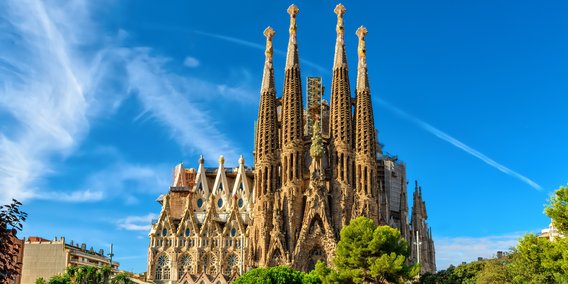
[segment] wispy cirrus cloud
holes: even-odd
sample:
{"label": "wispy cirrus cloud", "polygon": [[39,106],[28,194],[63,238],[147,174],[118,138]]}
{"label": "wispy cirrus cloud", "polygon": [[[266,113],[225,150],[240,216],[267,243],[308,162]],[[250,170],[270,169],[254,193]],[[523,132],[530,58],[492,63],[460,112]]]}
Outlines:
{"label": "wispy cirrus cloud", "polygon": [[476,237],[443,237],[435,238],[436,257],[437,269],[440,270],[445,269],[451,265],[457,266],[463,262],[469,262],[477,260],[478,257],[487,258],[494,257],[498,251],[508,251],[517,244],[519,239],[526,233],[523,232],[516,232],[507,234]]}
{"label": "wispy cirrus cloud", "polygon": [[399,116],[415,124],[427,132],[473,156],[477,158],[492,167],[527,184],[533,188],[539,190],[543,189],[541,186],[529,178],[511,169],[496,161],[475,149],[469,146],[457,139],[433,126],[417,118],[395,106],[383,100],[379,99],[378,102]]}
{"label": "wispy cirrus cloud", "polygon": [[94,202],[102,200],[105,198],[104,192],[99,190],[91,190],[82,190],[69,192],[61,191],[49,191],[43,192],[39,195],[35,196],[35,199],[44,200],[56,200],[62,202]]}
{"label": "wispy cirrus cloud", "polygon": [[[260,50],[264,51],[266,49],[265,45],[229,36],[220,34],[201,31],[196,30],[195,33],[209,37],[219,39],[228,42]],[[304,58],[300,58],[300,63],[311,67],[317,70],[323,74],[327,74],[330,72],[330,68],[326,68],[312,61],[308,60]],[[281,56],[286,56],[286,52],[279,49],[274,49],[274,53]]]}
{"label": "wispy cirrus cloud", "polygon": [[151,227],[151,221],[159,216],[153,213],[148,213],[150,214],[139,216],[128,216],[124,218],[120,219],[116,222],[118,228],[121,229],[133,231],[149,231]]}
{"label": "wispy cirrus cloud", "polygon": [[4,11],[0,19],[0,96],[0,160],[0,203],[15,198],[22,200],[35,198],[62,200],[73,202],[95,201],[107,196],[108,192],[91,187],[80,190],[66,190],[56,191],[44,188],[44,178],[58,170],[53,165],[54,160],[62,160],[73,154],[89,132],[93,121],[119,110],[120,105],[127,97],[134,96],[142,103],[145,115],[153,118],[169,130],[173,140],[185,149],[215,157],[222,153],[236,160],[239,146],[234,143],[220,131],[214,117],[198,101],[211,100],[221,97],[244,103],[249,101],[254,92],[246,84],[234,85],[222,82],[213,82],[193,76],[181,76],[169,70],[165,64],[172,60],[165,56],[154,53],[151,47],[124,46],[122,41],[129,33],[119,30],[114,36],[100,37],[101,32],[90,13],[95,2],[85,1],[55,1],[51,2],[9,0],[0,2],[0,10]]}
{"label": "wispy cirrus cloud", "polygon": [[[41,1],[3,1],[0,5],[4,15],[0,18],[1,24],[0,48],[3,52],[0,56],[0,112],[9,118],[10,123],[4,126],[3,132],[0,136],[0,186],[3,190],[0,199],[5,202],[11,198],[24,199],[34,197],[37,190],[33,183],[51,170],[48,164],[53,154],[66,155],[76,147],[78,142],[89,128],[87,116],[87,101],[85,90],[89,84],[82,65],[73,60],[68,39],[78,39],[78,35],[65,30],[65,38],[63,32],[52,19],[62,15],[52,15]],[[74,11],[80,9],[80,2],[68,4],[67,8]],[[77,194],[69,198],[78,198],[81,193]]]}

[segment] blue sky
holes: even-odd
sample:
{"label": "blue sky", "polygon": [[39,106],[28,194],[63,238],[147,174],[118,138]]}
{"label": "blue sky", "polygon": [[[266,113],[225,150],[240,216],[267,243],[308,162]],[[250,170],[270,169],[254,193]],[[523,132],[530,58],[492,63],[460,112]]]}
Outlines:
{"label": "blue sky", "polygon": [[[149,222],[161,211],[155,197],[167,191],[174,165],[182,161],[188,166],[196,166],[199,154],[203,153],[208,166],[215,166],[218,155],[224,154],[228,165],[235,164],[240,153],[250,163],[264,55],[263,29],[270,24],[277,32],[274,38],[276,85],[282,87],[284,61],[288,32],[287,2],[279,1],[200,1],[35,1],[10,0],[0,3],[0,186],[0,202],[5,203],[12,198],[22,200],[29,217],[22,236],[61,236],[102,249],[113,243],[122,269],[145,272]],[[541,211],[552,191],[568,182],[565,143],[568,136],[565,111],[568,89],[568,19],[564,15],[568,5],[565,1],[427,1],[344,1],[347,50],[352,82],[355,78],[357,39],[354,32],[361,24],[367,27],[368,66],[376,123],[384,150],[406,161],[410,184],[417,178],[422,186],[437,249],[438,268],[491,255],[512,246],[523,232],[535,232],[549,225],[549,220]],[[322,76],[329,96],[335,37],[334,1],[298,1],[298,41],[303,76]]]}

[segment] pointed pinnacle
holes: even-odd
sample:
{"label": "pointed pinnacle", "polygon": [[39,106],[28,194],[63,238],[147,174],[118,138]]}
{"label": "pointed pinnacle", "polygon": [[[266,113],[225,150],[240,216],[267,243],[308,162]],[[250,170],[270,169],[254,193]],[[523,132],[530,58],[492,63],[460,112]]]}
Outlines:
{"label": "pointed pinnacle", "polygon": [[338,34],[339,35],[343,35],[344,30],[343,19],[343,15],[345,14],[346,10],[346,9],[342,4],[338,4],[335,8],[334,11],[335,15],[336,13],[338,18],[337,23],[336,30]]}
{"label": "pointed pinnacle", "polygon": [[360,41],[364,41],[365,36],[367,35],[368,31],[364,26],[361,26],[357,29],[356,34],[358,37]]}
{"label": "pointed pinnacle", "polygon": [[272,39],[275,34],[275,31],[269,25],[264,31],[264,33],[263,33],[266,38],[266,48],[265,53],[266,59],[271,61],[273,56],[273,50]]}
{"label": "pointed pinnacle", "polygon": [[295,35],[296,33],[296,16],[299,12],[299,11],[298,7],[294,4],[291,4],[287,10],[287,11],[290,16],[290,27],[289,29],[290,35]]}

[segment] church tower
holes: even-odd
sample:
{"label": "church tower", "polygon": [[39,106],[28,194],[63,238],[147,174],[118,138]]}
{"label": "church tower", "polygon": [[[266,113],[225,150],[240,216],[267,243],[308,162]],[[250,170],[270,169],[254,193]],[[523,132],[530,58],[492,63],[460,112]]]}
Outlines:
{"label": "church tower", "polygon": [[220,156],[218,168],[205,167],[204,158],[200,157],[198,169],[185,169],[181,164],[175,167],[173,182],[168,192],[156,200],[163,206],[160,216],[152,225],[148,250],[148,279],[158,284],[189,283],[229,283],[252,268],[285,265],[304,271],[311,271],[319,260],[332,264],[341,229],[353,218],[364,216],[371,218],[376,224],[386,224],[399,229],[412,246],[410,262],[420,262],[423,272],[435,272],[434,246],[431,231],[426,223],[427,215],[420,187],[416,186],[410,230],[407,218],[408,214],[406,167],[397,157],[382,153],[375,126],[369,80],[367,72],[366,41],[367,30],[362,25],[356,32],[358,39],[358,59],[355,98],[351,98],[351,93],[346,50],[344,39],[344,21],[345,7],[339,3],[334,10],[337,17],[335,51],[332,72],[330,104],[322,98],[324,88],[321,77],[308,77],[308,104],[304,110],[300,62],[298,51],[296,18],[300,10],[294,5],[287,7],[290,20],[282,96],[277,100],[273,63],[273,38],[276,32],[269,26],[263,31],[266,38],[265,57],[254,143],[254,166],[247,167],[241,155],[237,167],[225,166],[224,157]]}
{"label": "church tower", "polygon": [[411,241],[410,243],[412,246],[410,259],[415,263],[419,263],[421,267],[421,273],[429,272],[433,273],[436,271],[435,258],[435,250],[431,230],[426,221],[428,217],[426,209],[426,204],[423,200],[422,195],[422,189],[416,180],[415,190],[413,197],[413,202],[411,220]]}
{"label": "church tower", "polygon": [[366,53],[366,46],[365,37],[367,33],[367,29],[362,26],[355,32],[359,39],[358,50],[358,65],[356,91],[355,122],[355,188],[354,203],[352,209],[352,219],[362,215],[372,219],[377,225],[379,222],[378,198],[379,192],[379,184],[377,180],[377,145],[375,132],[373,111],[369,84],[367,72]]}
{"label": "church tower", "polygon": [[344,5],[338,4],[334,11],[337,15],[337,21],[336,30],[337,34],[334,59],[331,92],[331,110],[330,121],[331,155],[332,185],[332,206],[333,222],[337,236],[341,228],[349,223],[353,198],[353,180],[352,176],[353,170],[353,153],[352,102],[348,72],[348,67],[344,39],[344,31],[343,16],[346,11]]}
{"label": "church tower", "polygon": [[263,31],[266,38],[266,45],[264,69],[260,95],[260,101],[258,117],[258,124],[256,136],[254,180],[255,185],[253,198],[254,205],[252,222],[248,233],[250,241],[249,252],[251,265],[256,266],[263,266],[267,265],[267,255],[270,239],[269,233],[273,226],[272,221],[274,195],[277,186],[278,148],[278,137],[276,103],[276,93],[274,81],[273,56],[272,38],[276,34],[270,26]]}
{"label": "church tower", "polygon": [[301,211],[297,209],[302,208],[304,168],[303,133],[304,126],[303,121],[302,88],[298,50],[296,35],[296,16],[299,12],[297,5],[291,5],[287,10],[290,16],[289,39],[286,60],[282,101],[281,138],[281,196],[282,208],[284,215],[283,221],[285,228],[287,241],[286,246],[291,251],[296,244],[302,220]]}

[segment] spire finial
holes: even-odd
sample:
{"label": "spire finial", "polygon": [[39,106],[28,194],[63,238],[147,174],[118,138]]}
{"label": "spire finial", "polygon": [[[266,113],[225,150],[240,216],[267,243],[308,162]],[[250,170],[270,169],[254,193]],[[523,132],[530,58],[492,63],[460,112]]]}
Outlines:
{"label": "spire finial", "polygon": [[204,164],[204,158],[202,154],[200,156],[199,162],[200,164]]}
{"label": "spire finial", "polygon": [[345,14],[346,10],[346,8],[341,4],[339,4],[335,7],[334,11],[337,15],[338,18],[336,28],[337,34],[342,36],[344,34],[343,15]]}
{"label": "spire finial", "polygon": [[264,30],[264,35],[266,38],[266,48],[265,52],[266,60],[268,61],[272,61],[273,53],[272,37],[276,34],[275,33],[274,29],[269,26]]}
{"label": "spire finial", "polygon": [[289,31],[291,36],[294,35],[295,37],[296,33],[296,16],[299,12],[299,11],[298,7],[294,4],[291,4],[287,10],[287,11],[290,16],[290,26]]}
{"label": "spire finial", "polygon": [[244,163],[244,159],[243,155],[240,155],[239,162],[240,165],[243,165]]}
{"label": "spire finial", "polygon": [[265,55],[266,57],[264,66],[263,77],[261,88],[261,94],[269,91],[274,89],[273,68],[272,64],[273,52],[273,46],[272,39],[276,32],[269,26],[264,30],[264,35],[266,38],[266,46]]}
{"label": "spire finial", "polygon": [[335,7],[334,11],[337,16],[337,21],[336,30],[337,34],[335,50],[334,58],[334,62],[333,69],[339,68],[344,67],[342,68],[347,68],[347,62],[344,43],[344,20],[343,16],[346,11],[345,7],[341,4],[339,4]]}
{"label": "spire finial", "polygon": [[223,165],[225,161],[225,159],[223,155],[220,155],[219,160],[218,160],[220,165]]}
{"label": "spire finial", "polygon": [[368,31],[364,26],[361,26],[357,29],[356,34],[359,39],[358,52],[359,58],[365,58],[366,56],[366,47],[365,36],[367,35]]}
{"label": "spire finial", "polygon": [[365,37],[368,32],[364,26],[362,26],[357,29],[356,34],[359,38],[358,47],[358,58],[359,56],[358,65],[357,88],[358,91],[368,90],[369,86],[367,74],[366,53],[366,46]]}
{"label": "spire finial", "polygon": [[290,16],[290,20],[289,37],[288,47],[286,59],[286,64],[285,68],[288,69],[295,67],[299,67],[299,60],[297,48],[296,33],[296,16],[299,12],[297,5],[291,4],[287,10]]}

